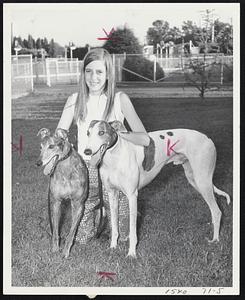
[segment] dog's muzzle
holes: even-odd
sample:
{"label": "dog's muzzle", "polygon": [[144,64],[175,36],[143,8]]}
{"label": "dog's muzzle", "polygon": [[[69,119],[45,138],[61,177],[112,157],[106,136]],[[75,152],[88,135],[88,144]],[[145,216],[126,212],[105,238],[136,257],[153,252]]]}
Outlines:
{"label": "dog's muzzle", "polygon": [[43,164],[44,166],[44,175],[51,175],[53,172],[56,166],[59,156],[57,155],[53,156],[47,163]]}
{"label": "dog's muzzle", "polygon": [[101,145],[99,149],[94,153],[92,153],[92,150],[88,148],[85,149],[84,152],[85,155],[91,156],[91,159],[89,160],[89,164],[95,167],[97,167],[101,161],[105,152],[107,148],[107,146],[108,145],[104,144],[102,145]]}

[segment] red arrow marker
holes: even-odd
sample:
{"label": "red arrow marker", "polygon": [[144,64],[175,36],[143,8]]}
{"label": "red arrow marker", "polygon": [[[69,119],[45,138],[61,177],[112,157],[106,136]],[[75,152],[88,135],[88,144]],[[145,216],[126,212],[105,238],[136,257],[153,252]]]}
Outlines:
{"label": "red arrow marker", "polygon": [[114,278],[111,276],[116,276],[116,273],[108,272],[97,272],[97,273],[101,278],[102,280],[103,278],[107,279],[107,278],[113,281],[114,281]]}

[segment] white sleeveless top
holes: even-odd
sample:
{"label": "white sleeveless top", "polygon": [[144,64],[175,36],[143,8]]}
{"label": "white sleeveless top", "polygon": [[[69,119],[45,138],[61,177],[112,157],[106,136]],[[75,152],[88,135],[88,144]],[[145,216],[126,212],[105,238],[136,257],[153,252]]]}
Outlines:
{"label": "white sleeveless top", "polygon": [[[87,135],[87,131],[90,124],[92,120],[101,120],[102,118],[103,113],[105,109],[107,98],[105,94],[100,95],[102,96],[89,96],[89,99],[87,103],[87,115],[85,120],[83,121],[77,121],[78,133],[77,137],[78,136],[77,140],[78,144],[78,152],[85,160],[91,158],[83,153],[86,147],[88,139]],[[109,122],[116,120],[121,121],[123,124],[124,120],[124,116],[121,110],[120,99],[120,93],[122,92],[118,92],[115,94],[114,103],[111,112],[108,119]],[[74,95],[74,97],[77,97],[77,93],[72,95]]]}

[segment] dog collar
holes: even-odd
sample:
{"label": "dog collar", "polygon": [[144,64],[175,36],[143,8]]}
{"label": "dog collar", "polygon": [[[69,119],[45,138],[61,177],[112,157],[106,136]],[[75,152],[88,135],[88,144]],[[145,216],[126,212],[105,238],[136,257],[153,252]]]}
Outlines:
{"label": "dog collar", "polygon": [[58,159],[57,163],[66,159],[70,156],[73,149],[73,145],[70,144],[70,148],[66,155],[59,160]]}
{"label": "dog collar", "polygon": [[114,147],[117,143],[118,141],[118,134],[116,134],[116,138],[114,142],[108,147],[107,146],[107,150],[114,148]]}

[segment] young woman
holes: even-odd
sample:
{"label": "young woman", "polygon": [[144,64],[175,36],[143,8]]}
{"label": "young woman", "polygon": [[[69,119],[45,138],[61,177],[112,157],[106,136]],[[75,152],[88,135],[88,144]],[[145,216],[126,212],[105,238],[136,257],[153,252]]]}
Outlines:
{"label": "young woman", "polygon": [[[95,48],[86,54],[81,71],[79,87],[78,93],[74,93],[68,98],[62,113],[62,115],[57,127],[69,130],[73,120],[77,126],[78,132],[77,138],[78,144],[78,152],[86,162],[91,157],[87,157],[84,152],[87,142],[87,132],[89,125],[92,120],[102,120],[111,121],[118,120],[122,122],[126,119],[132,131],[141,133],[141,142],[145,145],[149,145],[149,138],[146,131],[133,106],[128,96],[122,92],[115,93],[115,81],[114,70],[111,57],[107,50],[100,48]],[[84,244],[96,234],[96,217],[95,208],[99,201],[98,192],[98,170],[88,165],[90,181],[89,183],[90,187],[89,196],[86,202],[84,214],[79,226],[76,240]],[[128,234],[128,205],[126,197],[120,192],[119,207],[119,230],[121,238],[125,238]],[[103,188],[103,196],[107,215],[109,216],[109,203],[106,191]]]}

